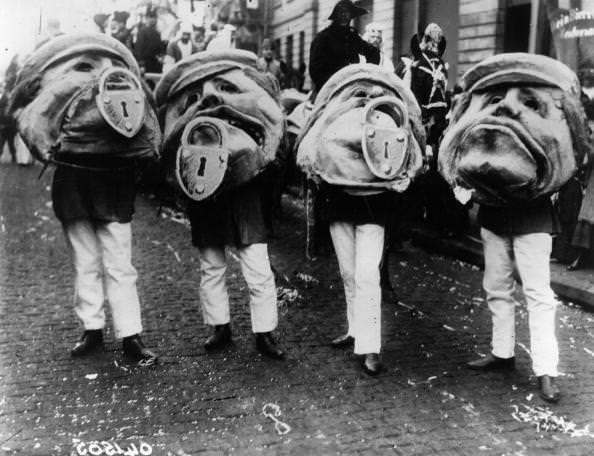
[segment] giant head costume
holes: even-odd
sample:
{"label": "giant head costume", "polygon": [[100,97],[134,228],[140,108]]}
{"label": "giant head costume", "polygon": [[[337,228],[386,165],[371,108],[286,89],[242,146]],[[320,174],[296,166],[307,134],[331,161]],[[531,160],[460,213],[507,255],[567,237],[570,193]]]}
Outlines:
{"label": "giant head costume", "polygon": [[196,53],[180,61],[165,74],[156,87],[156,97],[164,132],[163,155],[168,173],[188,197],[197,201],[203,200],[213,195],[233,189],[252,180],[274,161],[284,135],[284,118],[279,99],[278,83],[272,76],[258,71],[256,67],[257,56],[249,51],[235,50]]}
{"label": "giant head costume", "polygon": [[84,163],[85,156],[96,155],[124,158],[137,158],[155,155],[158,150],[160,135],[157,118],[150,101],[150,94],[145,92],[141,83],[138,65],[129,50],[117,40],[102,34],[60,35],[39,47],[25,62],[19,74],[13,94],[11,108],[13,116],[17,119],[19,131],[25,143],[36,158],[43,161],[58,161],[69,156],[75,156],[78,163]]}
{"label": "giant head costume", "polygon": [[520,53],[495,55],[474,66],[462,77],[464,91],[451,112],[451,122],[444,136],[439,153],[440,172],[453,187],[462,190],[459,194],[471,192],[473,199],[483,204],[499,206],[517,205],[554,192],[572,177],[590,149],[589,135],[583,110],[580,104],[580,89],[576,75],[565,65],[553,59],[540,55]]}
{"label": "giant head costume", "polygon": [[420,109],[412,93],[396,75],[381,70],[379,66],[371,64],[356,64],[345,67],[333,75],[324,85],[317,96],[312,111],[297,140],[297,163],[311,179],[342,187],[351,194],[369,194],[389,190],[404,191],[423,166],[425,139]]}

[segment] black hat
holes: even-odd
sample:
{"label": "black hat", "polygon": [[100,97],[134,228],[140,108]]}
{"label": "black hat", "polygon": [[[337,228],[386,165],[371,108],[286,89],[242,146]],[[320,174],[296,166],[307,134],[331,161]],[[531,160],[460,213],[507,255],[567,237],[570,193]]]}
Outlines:
{"label": "black hat", "polygon": [[128,12],[124,11],[115,11],[112,16],[112,19],[117,22],[124,23],[126,23],[130,15]]}
{"label": "black hat", "polygon": [[348,8],[350,12],[352,17],[355,18],[369,13],[367,10],[358,6],[354,5],[351,0],[340,0],[334,7],[331,14],[328,18],[330,20],[335,20],[336,18],[337,11],[340,7],[344,7]]}
{"label": "black hat", "polygon": [[151,5],[153,4],[148,4],[146,10],[146,14],[145,14],[147,18],[157,18],[157,12],[156,8]]}

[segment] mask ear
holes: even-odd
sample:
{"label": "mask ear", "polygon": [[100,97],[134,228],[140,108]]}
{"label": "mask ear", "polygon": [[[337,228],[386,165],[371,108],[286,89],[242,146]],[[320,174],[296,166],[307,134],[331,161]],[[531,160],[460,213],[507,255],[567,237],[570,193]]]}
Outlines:
{"label": "mask ear", "polygon": [[23,81],[15,87],[11,96],[11,100],[9,112],[14,113],[18,109],[22,108],[29,104],[36,96],[39,91],[41,84],[41,76],[38,75],[31,79]]}

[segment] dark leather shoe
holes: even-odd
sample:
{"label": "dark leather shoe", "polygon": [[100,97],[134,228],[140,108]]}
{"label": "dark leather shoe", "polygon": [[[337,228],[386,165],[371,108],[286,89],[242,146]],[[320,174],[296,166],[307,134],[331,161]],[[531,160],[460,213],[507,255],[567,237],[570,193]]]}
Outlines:
{"label": "dark leather shoe", "polygon": [[224,324],[220,325],[215,325],[214,329],[214,333],[205,342],[204,346],[207,350],[211,350],[223,348],[231,344],[232,340],[232,336],[230,326],[230,324]]}
{"label": "dark leather shoe", "polygon": [[539,395],[544,401],[552,403],[557,403],[560,399],[561,395],[559,387],[556,384],[555,378],[547,375],[538,376]]}
{"label": "dark leather shoe", "polygon": [[382,365],[380,359],[379,354],[374,353],[370,353],[365,355],[362,366],[365,373],[372,376],[376,376],[380,373],[382,369]]}
{"label": "dark leather shoe", "polygon": [[135,359],[139,365],[147,366],[155,364],[158,359],[157,355],[145,347],[139,335],[134,335],[123,338],[123,350],[125,355]]}
{"label": "dark leather shoe", "polygon": [[100,329],[98,330],[85,330],[79,342],[78,341],[71,351],[71,357],[78,357],[86,355],[97,349],[103,347],[103,339],[102,330]]}
{"label": "dark leather shoe", "polygon": [[507,358],[500,358],[496,356],[491,353],[479,359],[469,362],[466,364],[469,369],[485,371],[494,370],[510,371],[515,369],[515,357]]}
{"label": "dark leather shoe", "polygon": [[271,332],[267,332],[265,333],[256,333],[256,346],[259,351],[264,355],[276,359],[281,359],[284,357],[284,353],[282,349],[277,345],[272,336]]}
{"label": "dark leather shoe", "polygon": [[343,348],[350,347],[354,345],[354,337],[351,336],[347,334],[345,334],[333,339],[330,343],[330,345],[335,348]]}

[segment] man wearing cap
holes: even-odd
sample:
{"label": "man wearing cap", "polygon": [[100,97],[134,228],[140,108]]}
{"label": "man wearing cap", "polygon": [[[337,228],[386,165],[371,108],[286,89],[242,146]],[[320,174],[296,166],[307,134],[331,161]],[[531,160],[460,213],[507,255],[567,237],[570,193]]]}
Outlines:
{"label": "man wearing cap", "polygon": [[118,40],[123,44],[129,49],[132,50],[132,35],[130,30],[126,26],[127,21],[130,16],[128,12],[124,11],[115,11],[112,16],[111,24],[110,26],[111,36]]}
{"label": "man wearing cap", "polygon": [[355,6],[351,0],[339,0],[328,19],[333,23],[317,34],[312,42],[310,52],[310,75],[314,85],[314,89],[317,93],[327,80],[340,69],[350,64],[359,63],[360,55],[364,56],[368,63],[380,64],[380,50],[362,39],[354,28],[350,27],[351,20],[368,13],[365,9]]}
{"label": "man wearing cap", "polygon": [[553,234],[561,227],[548,195],[559,189],[573,174],[590,146],[582,109],[579,104],[579,85],[574,73],[563,64],[544,56],[517,53],[496,55],[476,65],[465,74],[462,81],[465,91],[453,112],[451,124],[442,141],[439,160],[440,171],[450,183],[472,189],[473,197],[480,205],[478,216],[483,244],[485,265],[483,284],[492,318],[492,349],[489,354],[466,364],[472,370],[513,370],[515,366],[515,308],[518,304],[514,296],[515,269],[519,277],[527,306],[532,367],[538,381],[540,398],[548,402],[557,402],[561,396],[557,383],[559,353],[555,330],[556,299],[550,285],[550,258]]}
{"label": "man wearing cap", "polygon": [[197,47],[192,40],[192,25],[183,23],[180,28],[180,36],[178,39],[170,41],[167,48],[163,63],[163,71],[165,72],[178,61],[198,51]]}

